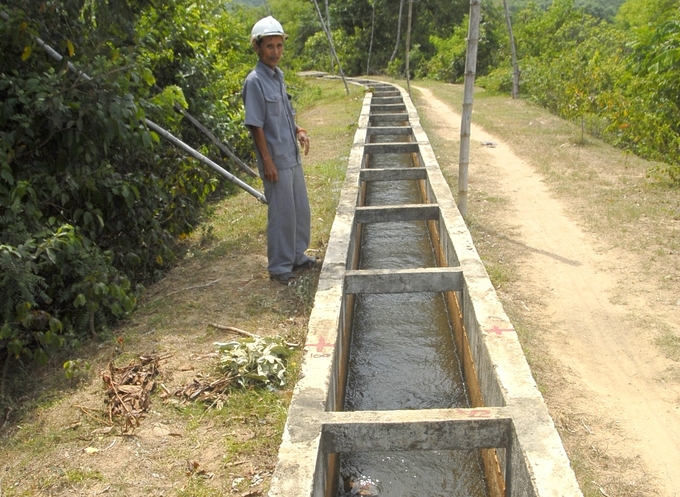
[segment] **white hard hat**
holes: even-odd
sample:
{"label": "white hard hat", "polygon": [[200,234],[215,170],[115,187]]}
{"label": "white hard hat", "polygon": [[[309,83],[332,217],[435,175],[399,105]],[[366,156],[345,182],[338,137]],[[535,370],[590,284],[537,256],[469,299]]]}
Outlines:
{"label": "white hard hat", "polygon": [[272,16],[268,16],[258,21],[253,27],[251,33],[251,42],[255,42],[264,37],[271,36],[283,36],[285,40],[288,36],[284,32],[281,24]]}

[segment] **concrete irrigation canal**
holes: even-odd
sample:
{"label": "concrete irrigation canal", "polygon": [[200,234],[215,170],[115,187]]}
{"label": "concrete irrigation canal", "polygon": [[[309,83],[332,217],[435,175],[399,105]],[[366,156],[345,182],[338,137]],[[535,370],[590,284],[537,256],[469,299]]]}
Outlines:
{"label": "concrete irrigation canal", "polygon": [[310,318],[301,378],[296,386],[269,495],[335,497],[344,495],[512,497],[527,496],[581,496],[578,485],[543,399],[533,379],[514,330],[500,304],[407,93],[399,87],[375,81],[354,80],[373,89],[366,94]]}

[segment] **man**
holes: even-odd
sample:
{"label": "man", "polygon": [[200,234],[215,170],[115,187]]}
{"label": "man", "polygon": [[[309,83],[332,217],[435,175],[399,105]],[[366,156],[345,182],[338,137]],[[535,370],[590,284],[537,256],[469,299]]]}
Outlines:
{"label": "man", "polygon": [[314,268],[318,262],[305,254],[311,240],[311,224],[309,204],[297,141],[308,154],[310,142],[306,131],[295,123],[295,114],[286,91],[283,72],[277,67],[283,53],[284,40],[287,36],[278,20],[270,16],[257,21],[251,32],[251,43],[259,58],[257,65],[246,78],[242,94],[245,107],[245,124],[250,130],[255,146],[259,172],[264,184],[264,191],[268,204],[267,247],[268,271],[272,280],[289,286],[296,282],[295,270]]}

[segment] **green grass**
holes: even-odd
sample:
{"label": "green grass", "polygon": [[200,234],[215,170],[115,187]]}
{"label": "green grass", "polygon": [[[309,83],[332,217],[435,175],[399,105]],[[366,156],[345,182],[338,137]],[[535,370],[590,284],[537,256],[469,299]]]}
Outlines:
{"label": "green grass", "polygon": [[65,480],[70,483],[81,483],[90,480],[94,480],[101,481],[103,478],[102,474],[98,471],[87,468],[79,468],[75,469],[72,469],[65,472],[64,475]]}
{"label": "green grass", "polygon": [[[108,495],[128,495],[132,492],[163,493],[169,484],[173,495],[204,497],[230,494],[235,489],[252,492],[252,471],[266,478],[258,488],[265,494],[283,431],[289,402],[300,367],[300,354],[290,358],[288,387],[280,391],[233,390],[220,410],[205,405],[183,402],[156,389],[151,398],[152,409],[132,436],[91,435],[105,425],[106,411],[103,386],[99,374],[112,361],[122,367],[140,354],[167,354],[169,359],[160,365],[164,376],[157,381],[172,390],[196,378],[216,378],[215,362],[208,356],[214,351],[213,342],[235,337],[212,327],[208,323],[224,324],[264,335],[281,335],[291,342],[302,343],[306,332],[306,321],[312,306],[318,272],[307,273],[296,288],[286,288],[270,282],[266,274],[266,207],[240,191],[208,208],[204,223],[185,241],[185,256],[161,282],[149,287],[136,312],[117,328],[41,369],[26,371],[15,361],[6,389],[12,409],[0,447],[0,460],[8,462],[0,473],[1,497],[74,493],[90,494],[108,487]],[[296,102],[297,122],[308,130],[313,145],[309,155],[303,158],[313,217],[311,250],[321,257],[325,251],[364,93],[354,85],[348,97],[340,81],[310,80]],[[93,367],[78,374],[78,381],[65,379],[62,362],[76,357]],[[186,473],[186,460],[196,460],[213,478]],[[176,436],[154,439],[153,426],[167,426]],[[81,452],[84,447],[106,448],[113,440],[117,441],[108,451],[91,456]],[[83,405],[93,408],[89,416],[74,406]],[[252,185],[261,190],[261,182],[254,180]]]}
{"label": "green grass", "polygon": [[669,359],[680,362],[680,337],[670,331],[663,331],[655,340],[657,345],[665,356]]}

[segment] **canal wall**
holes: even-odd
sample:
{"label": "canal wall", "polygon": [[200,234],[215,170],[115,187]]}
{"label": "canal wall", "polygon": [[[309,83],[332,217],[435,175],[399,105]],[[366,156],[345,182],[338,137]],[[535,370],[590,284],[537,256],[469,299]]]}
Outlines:
{"label": "canal wall", "polygon": [[[365,96],[358,124],[310,318],[301,375],[294,392],[269,496],[337,496],[339,454],[351,452],[479,449],[483,454],[490,495],[521,496],[581,496],[573,471],[543,399],[535,383],[513,327],[501,305],[444,178],[408,93],[400,87],[374,81],[354,80],[372,89]],[[354,296],[361,293],[387,293],[394,292],[445,292],[473,408],[386,411],[363,411],[343,412]],[[427,220],[435,245],[439,267],[396,270],[357,270],[362,226],[387,220]],[[392,180],[411,179],[420,183],[424,202],[419,205],[366,207],[362,201],[366,182]],[[364,166],[370,155],[395,151],[397,147],[413,155],[414,167],[409,170],[372,171]],[[380,133],[406,134],[411,142],[395,144],[370,144],[370,135]]]}

